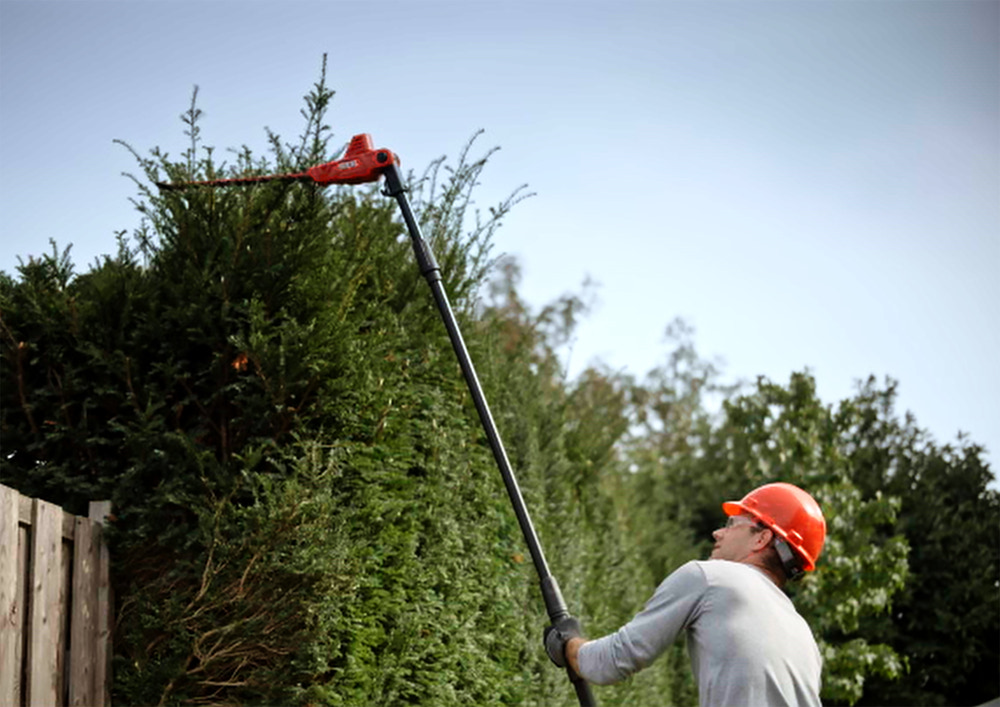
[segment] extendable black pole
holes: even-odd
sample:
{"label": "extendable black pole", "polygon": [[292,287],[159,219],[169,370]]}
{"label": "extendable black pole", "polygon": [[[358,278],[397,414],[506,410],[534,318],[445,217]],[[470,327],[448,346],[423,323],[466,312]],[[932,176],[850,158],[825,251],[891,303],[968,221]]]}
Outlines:
{"label": "extendable black pole", "polygon": [[[384,194],[397,200],[407,227],[420,271],[430,286],[436,305],[443,320],[482,424],[539,578],[541,591],[549,618],[552,624],[571,616],[558,584],[550,571],[483,391],[443,286],[440,271],[432,252],[422,236],[405,193],[398,165],[392,162],[383,172],[386,182]],[[566,669],[575,688],[581,707],[592,707],[596,704],[587,683],[571,669]]]}

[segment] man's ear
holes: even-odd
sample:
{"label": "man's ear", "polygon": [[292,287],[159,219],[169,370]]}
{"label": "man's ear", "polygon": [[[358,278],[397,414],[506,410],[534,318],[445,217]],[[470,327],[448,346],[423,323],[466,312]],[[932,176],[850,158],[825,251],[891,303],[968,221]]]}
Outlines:
{"label": "man's ear", "polygon": [[775,537],[773,531],[767,528],[766,528],[754,534],[755,547],[761,550],[767,547]]}

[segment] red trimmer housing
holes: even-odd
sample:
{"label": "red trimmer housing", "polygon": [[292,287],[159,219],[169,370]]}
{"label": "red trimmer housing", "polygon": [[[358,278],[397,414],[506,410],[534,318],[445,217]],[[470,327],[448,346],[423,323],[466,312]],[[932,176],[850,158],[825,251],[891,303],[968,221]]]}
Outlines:
{"label": "red trimmer housing", "polygon": [[310,168],[306,173],[312,180],[321,185],[334,184],[357,184],[375,181],[381,177],[383,171],[391,164],[399,164],[398,156],[386,149],[373,150],[371,136],[366,133],[353,136],[345,155],[340,159]]}

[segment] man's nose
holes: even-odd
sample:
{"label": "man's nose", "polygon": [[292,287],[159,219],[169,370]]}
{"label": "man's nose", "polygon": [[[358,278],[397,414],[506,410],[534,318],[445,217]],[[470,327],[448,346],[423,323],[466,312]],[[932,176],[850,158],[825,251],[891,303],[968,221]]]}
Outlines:
{"label": "man's nose", "polygon": [[724,529],[723,528],[719,528],[712,532],[712,536],[716,541],[720,540],[723,533],[724,533]]}

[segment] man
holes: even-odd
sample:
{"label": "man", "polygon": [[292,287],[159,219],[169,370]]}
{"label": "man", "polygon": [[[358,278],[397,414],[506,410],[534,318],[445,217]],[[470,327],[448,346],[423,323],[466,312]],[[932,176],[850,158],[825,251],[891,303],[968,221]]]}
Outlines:
{"label": "man", "polygon": [[820,707],[821,656],[809,627],[783,591],[785,583],[814,568],[826,537],[826,523],[818,504],[807,492],[791,484],[775,483],[756,488],[739,501],[721,504],[729,522],[713,533],[715,544],[709,561],[691,561],[665,578],[641,612],[616,632],[594,641],[581,638],[575,619],[547,629],[544,643],[551,660],[561,667],[569,666],[587,681],[597,684],[615,683],[646,667],[671,645],[682,630],[687,632],[688,648],[698,686],[700,705],[721,707],[791,705]]}

